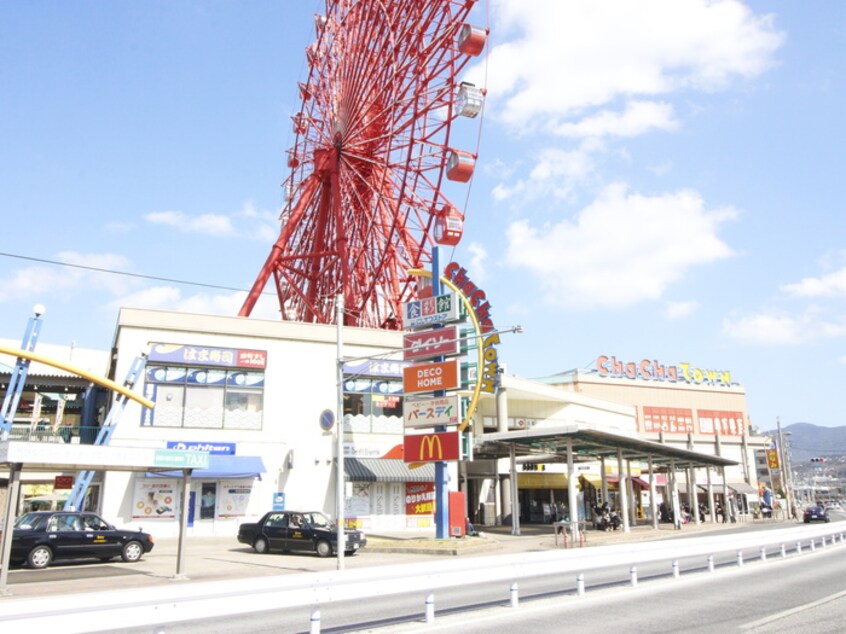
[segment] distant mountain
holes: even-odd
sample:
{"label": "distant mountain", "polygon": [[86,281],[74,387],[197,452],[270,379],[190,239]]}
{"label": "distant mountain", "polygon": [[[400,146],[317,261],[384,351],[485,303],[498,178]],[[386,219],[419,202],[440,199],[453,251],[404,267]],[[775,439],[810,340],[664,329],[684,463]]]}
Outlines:
{"label": "distant mountain", "polygon": [[[782,427],[782,433],[785,437],[785,443],[788,449],[792,465],[795,468],[811,463],[811,459],[820,457],[835,462],[842,462],[846,454],[846,426],[832,427],[823,427],[808,423],[796,423]],[[763,435],[777,436],[777,430],[765,431]]]}

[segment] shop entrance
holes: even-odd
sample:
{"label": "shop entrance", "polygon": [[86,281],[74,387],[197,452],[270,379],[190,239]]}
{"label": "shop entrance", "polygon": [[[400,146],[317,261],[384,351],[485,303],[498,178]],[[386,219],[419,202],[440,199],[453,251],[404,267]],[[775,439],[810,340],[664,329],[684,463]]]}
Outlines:
{"label": "shop entrance", "polygon": [[212,520],[215,518],[217,495],[217,482],[202,482],[200,494],[200,520]]}

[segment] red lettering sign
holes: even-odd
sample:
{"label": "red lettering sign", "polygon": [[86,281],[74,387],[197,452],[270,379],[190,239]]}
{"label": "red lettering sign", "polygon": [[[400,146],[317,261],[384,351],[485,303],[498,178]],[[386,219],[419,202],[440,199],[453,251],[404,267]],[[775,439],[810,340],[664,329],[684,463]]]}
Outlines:
{"label": "red lettering sign", "polygon": [[56,476],[54,480],[54,490],[72,489],[74,480],[73,476]]}
{"label": "red lettering sign", "polygon": [[452,326],[403,335],[404,360],[419,360],[441,356],[448,356],[460,354],[460,344],[457,327]]}

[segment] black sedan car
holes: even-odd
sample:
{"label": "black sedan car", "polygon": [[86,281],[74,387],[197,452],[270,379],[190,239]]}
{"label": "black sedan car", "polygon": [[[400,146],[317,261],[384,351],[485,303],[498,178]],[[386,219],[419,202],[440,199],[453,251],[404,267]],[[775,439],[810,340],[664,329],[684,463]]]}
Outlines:
{"label": "black sedan car", "polygon": [[[314,551],[318,556],[326,557],[337,553],[337,537],[335,523],[322,513],[318,512],[284,511],[267,512],[257,523],[246,523],[239,525],[238,542],[251,546],[258,553],[298,551]],[[365,536],[360,530],[346,530],[344,552],[348,555],[352,555],[367,544]]]}
{"label": "black sedan car", "polygon": [[828,511],[823,505],[814,505],[806,508],[803,515],[803,519],[804,523],[810,523],[814,521],[830,522],[830,519]]}
{"label": "black sedan car", "polygon": [[26,513],[18,518],[14,526],[10,562],[18,564],[26,563],[29,567],[39,569],[48,567],[53,560],[93,558],[107,561],[119,556],[126,562],[134,562],[153,549],[154,542],[152,536],[141,531],[119,530],[94,513],[63,511],[41,511]]}

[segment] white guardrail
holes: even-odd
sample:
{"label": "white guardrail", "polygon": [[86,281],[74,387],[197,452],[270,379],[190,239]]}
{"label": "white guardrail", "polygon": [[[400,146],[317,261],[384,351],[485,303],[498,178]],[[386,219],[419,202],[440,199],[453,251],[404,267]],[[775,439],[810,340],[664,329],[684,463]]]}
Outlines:
{"label": "white guardrail", "polygon": [[[674,563],[680,559],[702,556],[712,566],[712,554],[736,552],[738,564],[742,564],[744,552],[749,558],[761,558],[762,548],[778,548],[781,556],[844,543],[846,521],[823,524],[759,531],[582,548],[432,561],[420,563],[209,582],[201,582],[152,588],[119,590],[24,599],[0,598],[0,630],[7,632],[36,631],[60,631],[64,634],[114,630],[149,626],[160,633],[166,624],[296,607],[313,606],[312,632],[319,631],[319,608],[322,604],[395,594],[417,592],[429,594],[436,590],[462,585],[501,581],[511,583],[512,605],[516,605],[515,582],[523,578],[566,573],[584,574],[592,570],[613,566],[632,566],[632,584],[636,584],[636,564],[665,561]],[[426,620],[433,618],[433,606],[430,612],[427,597]],[[583,592],[582,582],[576,587]]]}

